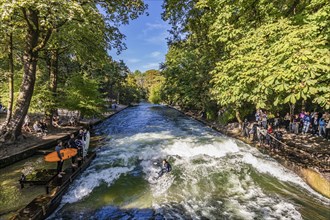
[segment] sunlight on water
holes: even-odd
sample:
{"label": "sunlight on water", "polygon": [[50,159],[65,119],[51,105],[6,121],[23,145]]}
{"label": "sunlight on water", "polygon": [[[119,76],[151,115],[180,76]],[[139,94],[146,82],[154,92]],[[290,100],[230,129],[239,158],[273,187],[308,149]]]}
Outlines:
{"label": "sunlight on water", "polygon": [[[140,219],[199,219],[204,218],[213,219],[327,219],[330,213],[328,207],[330,201],[315,192],[296,175],[279,164],[274,160],[262,154],[254,148],[243,143],[219,134],[197,122],[186,117],[174,110],[159,106],[143,105],[138,107],[125,110],[97,127],[97,134],[106,137],[100,145],[96,158],[91,165],[72,185],[62,200],[62,205],[49,219],[68,218],[72,219],[87,216],[91,219],[133,218]],[[163,158],[167,158],[172,165],[173,170],[158,178],[159,166]]]}

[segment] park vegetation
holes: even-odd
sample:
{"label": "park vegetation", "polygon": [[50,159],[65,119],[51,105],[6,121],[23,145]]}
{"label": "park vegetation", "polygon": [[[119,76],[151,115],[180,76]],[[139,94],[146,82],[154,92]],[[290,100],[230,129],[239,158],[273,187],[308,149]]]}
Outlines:
{"label": "park vegetation", "polygon": [[105,106],[105,100],[112,100],[120,97],[123,103],[128,103],[136,99],[136,87],[132,86],[132,81],[125,63],[115,61],[108,55],[108,51],[113,50],[121,51],[126,48],[123,40],[125,36],[119,31],[119,26],[128,24],[130,20],[135,19],[144,12],[147,6],[142,0],[114,0],[110,1],[86,0],[26,0],[8,1],[0,0],[0,101],[7,106],[7,118],[1,129],[0,138],[4,140],[16,140],[21,134],[21,127],[28,112],[41,112],[45,114],[49,121],[58,108],[65,108],[69,110],[79,110],[81,114],[87,116],[101,113]]}
{"label": "park vegetation", "polygon": [[16,1],[0,1],[0,102],[8,107],[6,121],[1,129],[0,136],[1,140],[14,140],[21,135],[21,127],[28,112],[42,112],[50,120],[60,107],[69,110],[78,110],[82,116],[100,115],[112,101],[128,104],[144,99],[154,103],[165,103],[179,106],[184,110],[196,110],[204,112],[207,118],[214,119],[220,111],[227,120],[235,119],[241,122],[243,118],[259,108],[273,112],[292,112],[301,108],[330,110],[330,53],[329,49],[330,29],[330,3],[326,0],[285,0],[281,1],[235,0],[165,0],[163,4],[164,11],[161,17],[171,25],[168,41],[169,48],[160,70],[136,71],[131,73],[123,61],[114,61],[108,52],[115,49],[118,53],[125,49],[124,36],[119,30],[119,26],[128,24],[131,19],[135,19],[144,12],[147,7],[142,0],[122,0],[104,1],[78,0],[74,1],[58,0],[18,0]]}
{"label": "park vegetation", "polygon": [[303,108],[307,110],[326,110],[330,108],[330,2],[326,0],[289,0],[275,1],[267,0],[263,1],[253,0],[165,0],[163,5],[164,9],[163,19],[171,24],[169,48],[162,70],[162,74],[165,79],[160,93],[162,101],[174,105],[178,105],[183,109],[194,109],[205,112],[208,118],[215,118],[220,109],[224,113],[228,120],[235,118],[241,123],[242,118],[259,108],[274,112],[291,112]]}

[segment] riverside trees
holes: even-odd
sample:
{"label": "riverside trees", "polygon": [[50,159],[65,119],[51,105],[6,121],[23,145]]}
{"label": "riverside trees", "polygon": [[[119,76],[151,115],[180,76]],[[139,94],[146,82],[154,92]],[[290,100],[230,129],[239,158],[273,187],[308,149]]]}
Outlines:
{"label": "riverside trees", "polygon": [[330,19],[330,3],[324,0],[300,1],[287,0],[278,2],[268,1],[195,0],[186,1],[180,0],[166,0],[163,6],[165,10],[163,16],[172,26],[169,52],[167,54],[163,72],[166,82],[163,87],[163,92],[168,102],[173,102],[185,107],[195,107],[210,112],[214,111],[214,101],[221,108],[232,111],[240,122],[240,116],[255,108],[265,108],[271,110],[290,104],[291,108],[298,104],[303,103],[313,104],[326,109],[330,109],[330,53],[329,49]]}
{"label": "riverside trees", "polygon": [[[59,0],[55,1],[41,0],[30,0],[8,1],[0,0],[0,35],[8,40],[1,42],[1,51],[6,48],[12,48],[5,51],[9,56],[1,56],[1,72],[9,72],[9,77],[4,77],[3,81],[13,80],[13,69],[17,69],[15,80],[20,84],[17,95],[14,101],[15,105],[8,121],[1,131],[1,138],[15,140],[21,133],[21,129],[25,116],[28,112],[37,81],[39,93],[39,105],[49,104],[46,108],[52,110],[59,104],[57,87],[59,82],[62,86],[62,97],[67,96],[66,86],[83,86],[91,91],[98,91],[98,74],[102,68],[112,62],[107,54],[107,50],[115,48],[120,51],[125,46],[122,42],[123,36],[117,27],[121,24],[127,24],[130,20],[138,17],[146,8],[142,0],[99,1],[81,0],[73,1]],[[98,103],[81,102],[77,105],[96,108]],[[63,78],[57,78],[60,71]],[[81,75],[81,83],[76,82]],[[100,96],[94,92],[94,96]],[[10,45],[15,45],[15,49]],[[45,60],[44,64],[41,60]]]}

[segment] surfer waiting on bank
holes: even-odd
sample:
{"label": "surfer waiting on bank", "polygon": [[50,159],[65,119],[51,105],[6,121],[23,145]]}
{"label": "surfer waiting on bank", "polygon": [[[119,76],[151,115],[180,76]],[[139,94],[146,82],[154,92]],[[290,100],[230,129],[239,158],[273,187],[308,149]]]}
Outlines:
{"label": "surfer waiting on bank", "polygon": [[66,173],[62,172],[63,162],[64,162],[61,154],[60,151],[62,149],[63,145],[62,141],[59,140],[57,146],[56,144],[55,151],[56,151],[58,156],[60,159],[57,163],[57,173],[59,178],[60,178],[63,176],[61,175]]}
{"label": "surfer waiting on bank", "polygon": [[165,173],[167,173],[171,171],[172,169],[171,165],[169,163],[165,158],[162,162],[162,168],[160,172],[158,174],[158,178],[160,177]]}

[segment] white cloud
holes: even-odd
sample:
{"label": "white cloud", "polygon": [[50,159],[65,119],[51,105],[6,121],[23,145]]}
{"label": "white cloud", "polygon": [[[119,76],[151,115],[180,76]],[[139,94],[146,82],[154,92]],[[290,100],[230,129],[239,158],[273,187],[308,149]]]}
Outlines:
{"label": "white cloud", "polygon": [[159,69],[160,64],[158,63],[148,63],[148,64],[141,66],[145,69]]}
{"label": "white cloud", "polygon": [[165,23],[156,22],[154,23],[146,23],[147,29],[147,30],[162,29],[167,29],[168,27],[169,26]]}
{"label": "white cloud", "polygon": [[151,36],[147,38],[145,38],[145,41],[151,44],[155,44],[160,45],[160,44],[162,45],[166,44],[166,39],[168,36],[167,32],[163,31],[165,32],[161,32],[160,34]]}
{"label": "white cloud", "polygon": [[160,57],[161,53],[162,52],[156,51],[155,51],[151,53],[150,57],[155,58]]}
{"label": "white cloud", "polygon": [[137,63],[141,61],[142,60],[134,58],[131,58],[127,59],[127,62],[130,63]]}

